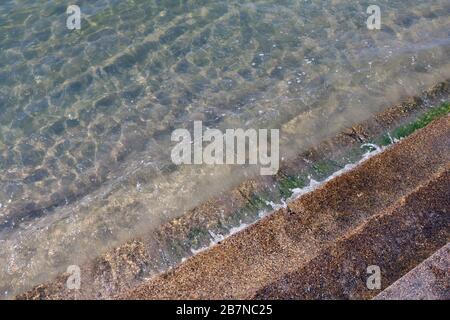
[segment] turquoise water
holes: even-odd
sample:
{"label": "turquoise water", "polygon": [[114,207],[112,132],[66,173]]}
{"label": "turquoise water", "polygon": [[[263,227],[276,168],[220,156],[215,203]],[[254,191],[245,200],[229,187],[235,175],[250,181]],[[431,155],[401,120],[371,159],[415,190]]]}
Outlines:
{"label": "turquoise water", "polygon": [[70,31],[66,27],[68,1],[49,1],[3,0],[0,5],[0,293],[8,296],[50,276],[68,265],[89,257],[111,245],[180,214],[185,210],[251,175],[251,170],[238,173],[227,167],[213,168],[176,168],[170,161],[170,134],[176,128],[192,126],[192,120],[202,120],[207,127],[228,128],[280,128],[285,145],[283,157],[344,127],[450,76],[450,3],[444,0],[418,1],[376,1],[381,8],[382,30],[369,31],[366,27],[368,1],[112,1],[78,1],[82,14],[81,30]]}

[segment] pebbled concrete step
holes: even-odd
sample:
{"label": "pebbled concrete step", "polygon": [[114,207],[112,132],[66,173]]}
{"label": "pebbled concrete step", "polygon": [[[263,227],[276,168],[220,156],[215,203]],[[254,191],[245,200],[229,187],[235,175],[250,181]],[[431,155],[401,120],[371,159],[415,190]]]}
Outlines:
{"label": "pebbled concrete step", "polygon": [[377,300],[450,300],[450,243],[448,243],[427,259],[394,283],[374,298]]}

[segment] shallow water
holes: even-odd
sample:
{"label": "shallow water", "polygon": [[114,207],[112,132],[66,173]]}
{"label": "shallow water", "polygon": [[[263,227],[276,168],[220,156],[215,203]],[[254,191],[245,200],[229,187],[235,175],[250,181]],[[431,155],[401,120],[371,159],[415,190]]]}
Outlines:
{"label": "shallow water", "polygon": [[78,264],[106,248],[179,215],[185,210],[255,174],[255,168],[217,167],[175,167],[170,161],[170,132],[179,127],[192,128],[192,120],[202,120],[205,126],[221,128],[282,128],[282,158],[289,158],[292,154],[349,124],[366,118],[406,96],[413,95],[450,76],[450,3],[444,0],[418,1],[380,1],[382,30],[368,30],[365,24],[370,1],[113,1],[79,1],[83,17],[80,32],[66,29],[66,1],[21,1],[3,0],[0,7],[0,293],[9,296],[51,276],[71,264]]}

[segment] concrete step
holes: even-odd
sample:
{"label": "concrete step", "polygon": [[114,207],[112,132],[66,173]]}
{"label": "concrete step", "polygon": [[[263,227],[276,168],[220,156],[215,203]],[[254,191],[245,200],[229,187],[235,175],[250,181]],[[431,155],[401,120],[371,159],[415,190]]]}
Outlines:
{"label": "concrete step", "polygon": [[395,282],[374,298],[377,300],[450,300],[450,243],[448,243],[431,256],[405,275]]}

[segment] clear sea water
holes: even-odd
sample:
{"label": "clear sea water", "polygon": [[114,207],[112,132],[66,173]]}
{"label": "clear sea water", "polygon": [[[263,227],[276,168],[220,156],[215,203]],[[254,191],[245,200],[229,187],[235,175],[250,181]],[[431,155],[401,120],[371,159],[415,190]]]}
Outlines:
{"label": "clear sea water", "polygon": [[219,128],[281,128],[282,157],[286,158],[346,126],[361,120],[450,76],[450,2],[446,0],[376,1],[381,9],[381,30],[368,30],[366,9],[373,1],[321,0],[240,1],[170,0],[106,0],[76,1],[82,12],[81,30],[67,30],[66,9],[71,1],[2,0],[0,4],[0,296],[8,297],[50,277],[72,264],[77,264],[109,247],[181,214],[193,206],[255,174],[251,168],[213,167],[175,167],[170,160],[170,133],[177,128],[191,128],[193,120],[202,120],[205,126]]}

